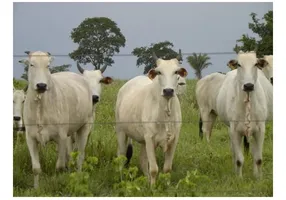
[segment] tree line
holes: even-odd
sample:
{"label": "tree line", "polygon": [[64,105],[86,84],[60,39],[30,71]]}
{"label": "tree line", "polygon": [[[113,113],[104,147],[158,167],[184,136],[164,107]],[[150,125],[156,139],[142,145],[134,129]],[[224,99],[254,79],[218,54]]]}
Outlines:
{"label": "tree line", "polygon": [[[95,17],[93,18],[87,18],[82,21],[78,27],[72,29],[70,36],[73,42],[78,44],[78,48],[69,54],[70,58],[79,63],[85,64],[89,63],[93,65],[95,70],[105,66],[111,66],[114,62],[113,55],[120,52],[120,48],[125,47],[126,39],[117,25],[113,20],[105,17]],[[236,53],[241,50],[244,51],[251,51],[255,49],[258,56],[261,57],[264,55],[273,55],[273,11],[269,10],[261,19],[257,19],[257,14],[253,13],[250,14],[252,21],[248,26],[251,31],[259,36],[258,40],[245,34],[242,35],[236,42],[233,49]],[[152,60],[152,52],[155,52],[157,56],[163,59],[171,59],[177,57],[179,53],[175,51],[173,43],[169,41],[164,41],[156,43],[152,43],[148,46],[138,47],[133,50],[132,54],[137,57],[136,65],[137,67],[144,66],[143,74],[145,74],[156,65],[153,58]],[[202,70],[213,64],[210,61],[210,57],[206,54],[199,53],[199,54],[194,53],[187,57],[187,61],[193,70],[199,80],[202,76]],[[62,71],[68,71],[71,66],[70,63],[58,66],[54,66],[50,68],[51,73],[54,73]],[[24,73],[20,78],[27,80],[27,73],[28,67],[26,63],[22,61],[24,68]]]}

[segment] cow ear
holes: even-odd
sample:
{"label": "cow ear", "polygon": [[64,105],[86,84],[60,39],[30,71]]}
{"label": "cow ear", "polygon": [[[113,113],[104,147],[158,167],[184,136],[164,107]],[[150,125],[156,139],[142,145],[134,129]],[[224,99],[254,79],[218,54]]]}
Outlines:
{"label": "cow ear", "polygon": [[237,69],[238,65],[238,64],[237,60],[230,60],[227,64],[228,67],[232,70]]}
{"label": "cow ear", "polygon": [[187,70],[185,68],[181,68],[178,70],[178,74],[182,77],[186,77],[188,74]]}
{"label": "cow ear", "polygon": [[150,71],[149,69],[148,76],[152,81],[155,77],[156,77],[157,73],[155,69],[151,69]]}
{"label": "cow ear", "polygon": [[260,69],[261,69],[267,66],[268,64],[268,63],[265,59],[261,58],[257,60],[257,62],[255,66],[256,66]]}
{"label": "cow ear", "polygon": [[105,77],[101,79],[100,82],[100,83],[109,84],[113,82],[113,79],[110,77]]}

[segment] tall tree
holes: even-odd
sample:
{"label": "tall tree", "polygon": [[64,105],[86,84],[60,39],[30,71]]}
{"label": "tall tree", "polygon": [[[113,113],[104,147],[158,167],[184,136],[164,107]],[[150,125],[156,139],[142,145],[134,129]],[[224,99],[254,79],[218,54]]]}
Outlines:
{"label": "tall tree", "polygon": [[235,48],[234,46],[234,51],[237,52],[241,50],[244,51],[251,51],[256,50],[258,57],[262,57],[264,55],[273,55],[273,11],[271,10],[266,13],[262,19],[265,22],[261,22],[261,20],[257,18],[257,14],[253,13],[250,14],[250,15],[252,19],[253,23],[249,23],[249,29],[254,33],[258,35],[260,39],[257,39],[253,37],[248,36],[247,34],[243,34],[241,39],[240,39],[236,41],[242,44],[240,46],[236,44]]}
{"label": "tall tree", "polygon": [[[157,65],[156,64],[152,56],[153,51],[159,58],[166,59],[170,59],[175,58],[180,54],[173,50],[174,45],[170,42],[169,41],[165,41],[163,42],[155,43],[151,43],[150,47],[144,46],[146,47],[139,47],[135,48],[132,52],[132,54],[138,57],[137,59],[136,66],[138,67],[142,65],[144,66],[144,69],[143,74],[147,74],[150,69],[155,67]],[[179,61],[182,61],[182,57],[181,60]]]}
{"label": "tall tree", "polygon": [[110,66],[115,62],[112,58],[114,54],[120,52],[120,47],[124,47],[126,40],[124,36],[121,32],[120,28],[118,28],[116,23],[110,19],[105,17],[96,17],[92,18],[86,18],[78,27],[73,29],[71,33],[71,37],[74,43],[80,44],[76,50],[68,55],[74,60],[84,64],[91,63],[94,67],[94,69],[100,69],[102,65]]}
{"label": "tall tree", "polygon": [[[51,73],[61,72],[64,71],[69,71],[69,68],[72,66],[69,64],[65,64],[63,65],[50,67],[49,69]],[[24,59],[23,59],[18,62],[22,64],[23,64],[24,68],[24,72],[21,77],[23,79],[27,81],[28,81],[28,62]]]}
{"label": "tall tree", "polygon": [[209,63],[210,57],[206,54],[199,54],[193,53],[192,55],[187,57],[187,60],[191,67],[193,68],[198,79],[201,79],[202,77],[202,70],[213,64],[210,61]]}

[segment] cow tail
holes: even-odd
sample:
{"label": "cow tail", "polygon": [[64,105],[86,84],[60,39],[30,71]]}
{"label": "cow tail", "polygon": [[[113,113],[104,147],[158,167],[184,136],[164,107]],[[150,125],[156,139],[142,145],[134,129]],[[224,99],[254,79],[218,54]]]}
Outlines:
{"label": "cow tail", "polygon": [[200,115],[199,124],[199,136],[202,140],[203,138],[203,132],[202,128],[203,124],[201,116]]}
{"label": "cow tail", "polygon": [[132,139],[128,137],[128,141],[126,155],[127,160],[126,165],[127,166],[129,164],[133,154],[133,152]]}
{"label": "cow tail", "polygon": [[247,138],[248,137],[244,135],[243,137],[244,151],[247,155],[249,152],[249,142]]}

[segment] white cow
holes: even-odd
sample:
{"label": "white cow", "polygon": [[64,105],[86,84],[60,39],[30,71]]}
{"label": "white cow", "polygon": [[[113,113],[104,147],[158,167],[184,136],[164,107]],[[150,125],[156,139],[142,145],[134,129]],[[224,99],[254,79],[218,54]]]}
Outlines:
{"label": "white cow", "polygon": [[177,95],[178,95],[180,96],[185,94],[186,92],[186,80],[185,78],[178,75],[178,80],[177,91]]}
{"label": "white cow", "polygon": [[220,88],[226,75],[218,72],[216,72],[211,74],[204,77],[197,82],[195,92],[196,90],[196,98],[199,108],[200,115],[199,128],[199,135],[202,139],[204,133],[206,136],[207,141],[209,142],[212,130],[212,128],[215,122],[217,116],[216,107],[216,99]]}
{"label": "white cow", "polygon": [[38,143],[44,144],[53,139],[58,145],[58,159],[56,165],[56,169],[61,169],[66,167],[66,147],[67,137],[77,131],[77,145],[79,153],[78,162],[78,170],[81,171],[85,153],[85,148],[90,131],[93,125],[92,100],[92,92],[87,81],[81,75],[70,72],[62,72],[51,74],[48,68],[53,60],[49,53],[38,51],[32,53],[27,52],[29,55],[28,60],[29,64],[28,73],[28,82],[29,82],[26,99],[24,105],[24,110],[23,114],[26,130],[26,139],[31,157],[34,176],[34,186],[36,189],[39,185],[39,176],[41,169],[39,159],[39,154]]}
{"label": "white cow", "polygon": [[23,121],[23,107],[26,96],[24,90],[16,90],[14,87],[13,89],[13,119],[15,127],[17,131],[17,134],[22,134],[25,130],[24,124]]}
{"label": "white cow", "polygon": [[163,170],[165,173],[171,171],[173,158],[178,140],[181,127],[181,112],[180,103],[176,94],[177,81],[177,74],[183,77],[187,77],[187,71],[183,68],[181,68],[177,59],[166,60],[160,59],[154,54],[157,67],[148,71],[148,77],[142,76],[138,76],[130,80],[121,87],[118,93],[117,98],[115,114],[116,120],[116,129],[118,144],[118,155],[125,155],[127,148],[127,137],[129,137],[141,144],[140,163],[142,170],[149,178],[151,185],[155,183],[158,168],[155,155],[155,150],[159,145],[165,153],[165,161]]}
{"label": "white cow", "polygon": [[254,162],[254,175],[261,178],[262,172],[262,153],[265,130],[265,121],[272,119],[272,105],[273,87],[259,68],[261,63],[257,58],[255,52],[249,52],[245,53],[240,51],[237,56],[237,60],[232,60],[232,65],[236,65],[237,69],[227,73],[222,85],[217,96],[216,107],[217,114],[226,125],[229,126],[229,132],[233,154],[233,159],[236,171],[241,178],[242,176],[242,168],[244,160],[243,154],[241,150],[241,141],[243,136],[249,137],[251,134],[253,137],[253,142],[251,143]]}

